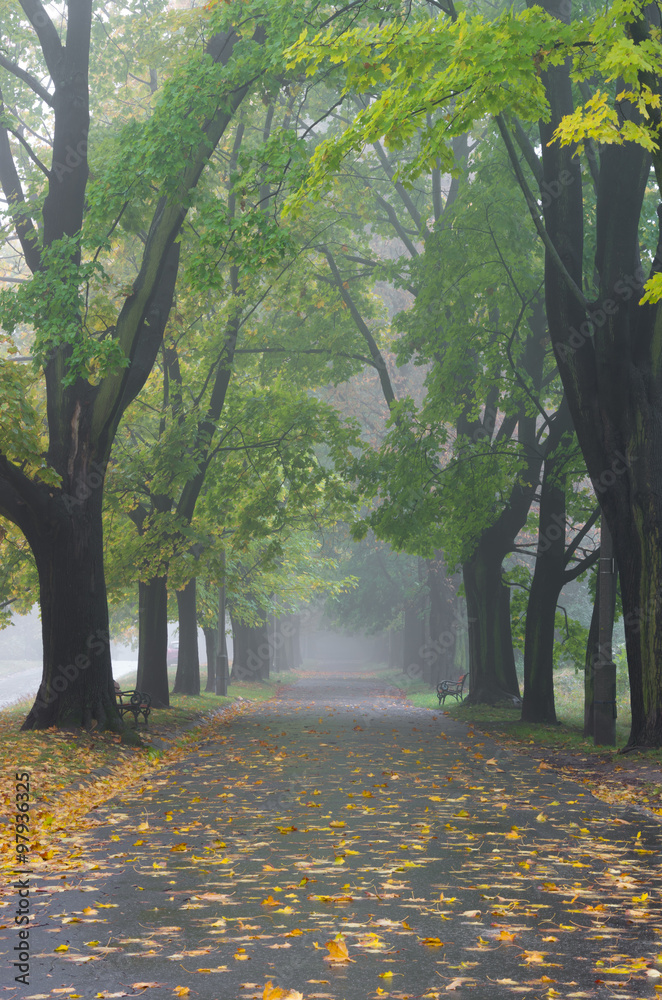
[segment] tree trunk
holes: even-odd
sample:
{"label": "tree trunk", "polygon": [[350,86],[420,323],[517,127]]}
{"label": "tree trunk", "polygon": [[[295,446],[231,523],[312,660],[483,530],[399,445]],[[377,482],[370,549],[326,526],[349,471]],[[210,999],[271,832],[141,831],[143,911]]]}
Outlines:
{"label": "tree trunk", "polygon": [[594,695],[594,665],[600,654],[599,649],[599,620],[600,598],[600,575],[598,571],[596,582],[596,589],[587,643],[584,670],[584,736],[592,738],[594,729],[593,705]]}
{"label": "tree trunk", "polygon": [[408,678],[413,681],[419,681],[423,679],[424,673],[423,655],[425,651],[424,634],[424,623],[420,614],[420,599],[414,599],[406,604],[404,610],[403,651],[403,669]]}
{"label": "tree trunk", "polygon": [[403,641],[403,629],[390,629],[388,634],[389,636],[389,656],[388,665],[393,668],[402,666],[404,662]]}
{"label": "tree trunk", "polygon": [[429,626],[429,647],[425,654],[430,663],[430,682],[433,687],[443,679],[448,679],[454,676],[455,647],[460,626],[457,604],[459,578],[448,576],[441,552],[435,552],[435,559],[428,562],[428,589],[430,597]]}
{"label": "tree trunk", "polygon": [[[553,535],[549,547],[543,551],[539,545],[527,606],[524,654],[524,685],[522,709],[522,721],[537,723],[556,723],[554,694],[553,657],[555,637],[555,621],[558,598],[563,585],[564,570],[565,528],[543,515],[543,500],[541,504],[540,527],[540,539],[544,538],[542,530],[555,528],[559,535]],[[565,504],[558,496],[549,500],[560,510],[565,510]],[[554,488],[556,495],[563,492]]]}
{"label": "tree trunk", "polygon": [[191,696],[196,696],[200,694],[200,674],[198,649],[196,601],[196,581],[193,577],[183,590],[177,591],[177,598],[179,621],[179,640],[177,670],[173,692]]}
{"label": "tree trunk", "polygon": [[[224,581],[219,589],[219,596],[217,626],[217,658],[215,666],[215,694],[226,697],[229,680],[229,670],[228,651],[226,633],[226,590]],[[225,553],[223,553],[223,567],[225,572]]]}
{"label": "tree trunk", "polygon": [[300,652],[298,648],[299,630],[299,622],[298,615],[292,614],[286,614],[273,619],[273,626],[270,640],[273,651],[273,671],[284,671],[295,669],[301,662]]}
{"label": "tree trunk", "polygon": [[511,631],[510,606],[510,589],[503,581],[503,550],[492,545],[485,534],[481,539],[471,559],[462,565],[469,625],[470,683],[471,689],[467,700],[471,703],[493,703],[505,697],[519,698],[519,685],[516,670]]}
{"label": "tree trunk", "polygon": [[244,683],[254,680],[254,675],[247,665],[248,644],[248,626],[243,623],[232,610],[230,613],[233,637],[233,655],[231,677],[233,683]]}
{"label": "tree trunk", "polygon": [[43,677],[36,699],[21,728],[25,730],[44,729],[53,726],[64,728],[103,728],[120,731],[124,728],[116,706],[111,666],[109,628],[103,560],[103,541],[101,511],[103,477],[99,474],[94,487],[84,499],[53,491],[44,503],[40,521],[35,532],[30,533],[29,541],[36,560],[39,579],[43,645]]}
{"label": "tree trunk", "polygon": [[[662,506],[660,484],[662,476],[662,387],[660,378],[662,349],[662,308],[638,303],[646,275],[641,266],[639,229],[643,201],[650,174],[650,154],[632,141],[600,149],[595,218],[595,267],[600,283],[594,303],[583,303],[576,290],[582,288],[582,262],[584,258],[582,172],[575,148],[552,141],[552,135],[564,116],[575,111],[569,61],[541,73],[552,114],[539,125],[545,182],[555,184],[559,195],[543,201],[545,227],[563,265],[546,248],[546,299],[550,334],[582,451],[610,530],[619,571],[623,605],[632,715],[628,746],[662,746]],[[568,21],[571,13],[556,0],[543,0],[543,6],[561,20]],[[658,245],[651,272],[658,273],[662,264],[662,230],[658,221]],[[640,21],[633,37],[634,44],[640,44],[644,21]],[[658,178],[661,170],[659,151],[652,152]]]}
{"label": "tree trunk", "polygon": [[256,680],[268,680],[270,675],[272,647],[270,643],[266,615],[258,624],[249,628],[247,661],[253,670]]}
{"label": "tree trunk", "polygon": [[256,626],[249,626],[239,620],[236,615],[231,614],[233,633],[234,653],[232,671],[232,680],[238,682],[255,682],[269,677],[271,650],[267,628],[266,618]]}
{"label": "tree trunk", "polygon": [[292,628],[292,634],[290,638],[290,669],[294,670],[300,667],[303,661],[302,658],[300,638],[301,634],[301,618],[299,614],[293,614],[289,616]]}
{"label": "tree trunk", "polygon": [[558,464],[565,460],[556,450],[562,446],[562,429],[557,422],[569,423],[569,414],[563,403],[551,432],[556,439],[551,450],[546,456],[541,491],[537,553],[526,612],[524,659],[524,687],[522,709],[522,721],[538,723],[556,723],[554,693],[553,662],[556,611],[559,595],[564,583],[566,540],[566,510],[564,477],[559,476]]}
{"label": "tree trunk", "polygon": [[150,694],[153,708],[169,708],[169,691],[167,665],[168,631],[167,626],[167,577],[163,575],[146,582],[139,581],[139,647],[136,689]]}
{"label": "tree trunk", "polygon": [[204,633],[207,661],[207,680],[205,690],[207,692],[216,693],[216,670],[218,651],[218,628],[208,628],[206,627],[202,629]]}

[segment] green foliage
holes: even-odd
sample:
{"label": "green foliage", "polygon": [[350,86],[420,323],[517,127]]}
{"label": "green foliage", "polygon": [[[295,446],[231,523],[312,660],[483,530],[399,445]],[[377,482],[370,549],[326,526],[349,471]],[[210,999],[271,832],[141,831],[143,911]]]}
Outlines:
{"label": "green foliage", "polygon": [[56,350],[66,347],[66,373],[61,381],[64,386],[71,386],[80,378],[95,382],[129,364],[117,341],[89,328],[87,321],[89,299],[109,278],[97,258],[98,249],[90,260],[80,262],[80,252],[89,244],[79,235],[61,238],[42,250],[42,266],[28,281],[13,290],[0,290],[0,324],[12,335],[18,326],[26,325],[34,329],[33,358],[35,367],[44,368]]}

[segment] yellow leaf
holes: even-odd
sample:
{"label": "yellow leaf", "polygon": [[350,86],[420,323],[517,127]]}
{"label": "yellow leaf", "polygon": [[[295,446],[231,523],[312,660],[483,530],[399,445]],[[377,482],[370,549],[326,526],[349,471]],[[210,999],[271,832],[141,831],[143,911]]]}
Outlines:
{"label": "yellow leaf", "polygon": [[261,905],[279,905],[280,901],[276,899],[270,894],[267,898],[262,901]]}
{"label": "yellow leaf", "polygon": [[380,979],[381,978],[391,978],[393,977],[393,973],[390,969],[389,971],[379,974]]}
{"label": "yellow leaf", "polygon": [[346,825],[344,821],[334,820],[329,823],[329,827],[336,828],[342,828]]}
{"label": "yellow leaf", "polygon": [[506,930],[501,930],[499,937],[500,940],[504,941],[511,942],[515,940],[516,935]]}
{"label": "yellow leaf", "polygon": [[176,986],[173,992],[178,996],[187,996],[190,992],[190,988],[182,986]]}
{"label": "yellow leaf", "polygon": [[262,1000],[304,1000],[303,996],[299,991],[280,988],[281,987],[274,987],[270,980],[265,986],[263,991]]}
{"label": "yellow leaf", "polygon": [[421,943],[429,947],[440,947],[445,944],[437,937],[427,937],[422,939],[421,938]]}
{"label": "yellow leaf", "polygon": [[69,950],[69,946],[65,944],[63,944],[58,946],[53,950],[56,952],[65,952]]}
{"label": "yellow leaf", "polygon": [[180,843],[171,847],[170,850],[174,852],[181,852],[187,850],[187,843]]}
{"label": "yellow leaf", "polygon": [[348,950],[343,937],[339,934],[336,939],[325,943],[329,953],[326,959],[335,962],[344,962],[353,961],[349,956]]}
{"label": "yellow leaf", "polygon": [[334,865],[343,865],[345,862],[345,858],[342,856],[337,856],[334,861]]}

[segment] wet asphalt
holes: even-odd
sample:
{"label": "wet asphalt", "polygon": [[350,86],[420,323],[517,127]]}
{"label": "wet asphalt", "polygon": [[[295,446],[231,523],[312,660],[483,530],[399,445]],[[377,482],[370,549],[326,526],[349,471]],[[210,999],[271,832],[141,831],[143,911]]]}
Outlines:
{"label": "wet asphalt", "polygon": [[437,711],[414,708],[395,691],[374,680],[340,676],[304,679],[270,703],[254,703],[204,726],[200,739],[174,762],[155,769],[89,814],[83,829],[70,832],[86,871],[65,866],[31,877],[30,985],[15,984],[10,955],[18,940],[10,897],[0,938],[4,994],[9,997],[185,996],[214,1000],[269,997],[267,983],[309,998],[336,1000],[469,996],[479,1000],[505,997],[650,998],[662,995],[660,826],[645,816],[598,802],[588,790]]}

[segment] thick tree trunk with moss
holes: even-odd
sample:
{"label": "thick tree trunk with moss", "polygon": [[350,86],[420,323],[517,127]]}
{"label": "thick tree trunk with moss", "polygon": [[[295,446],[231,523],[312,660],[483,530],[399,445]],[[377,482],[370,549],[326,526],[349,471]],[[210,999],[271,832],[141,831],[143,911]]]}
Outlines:
{"label": "thick tree trunk with moss", "polygon": [[169,708],[169,691],[167,665],[168,631],[167,624],[167,577],[163,575],[146,582],[139,581],[139,650],[136,688],[150,694],[153,708]]}
{"label": "thick tree trunk with moss", "polygon": [[173,693],[195,696],[200,695],[200,673],[198,648],[196,595],[196,581],[193,577],[184,588],[177,592],[177,598],[179,622],[179,639],[177,669]]}

